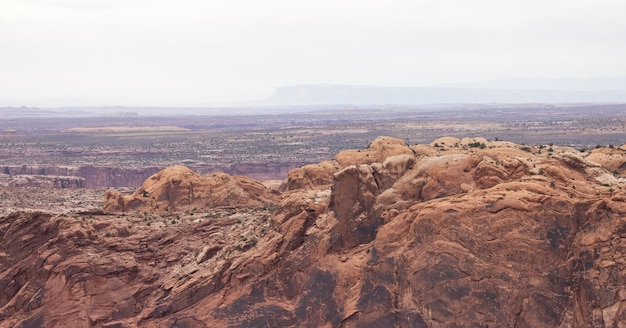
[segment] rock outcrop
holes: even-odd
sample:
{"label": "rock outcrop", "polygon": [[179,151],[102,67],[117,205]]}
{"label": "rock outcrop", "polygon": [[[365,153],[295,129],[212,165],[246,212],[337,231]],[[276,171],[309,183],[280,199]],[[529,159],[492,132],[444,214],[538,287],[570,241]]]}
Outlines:
{"label": "rock outcrop", "polygon": [[184,166],[174,166],[158,172],[149,178],[131,196],[124,196],[114,190],[107,190],[103,207],[106,211],[174,211],[191,208],[206,208],[226,206],[257,206],[277,202],[278,194],[272,192],[261,183],[246,177],[229,175],[224,173],[218,173],[207,175],[201,175]]}
{"label": "rock outcrop", "polygon": [[85,213],[76,218],[40,213],[16,213],[0,219],[0,322],[9,327],[61,327],[72,326],[119,327],[474,327],[620,327],[626,326],[626,191],[621,171],[623,150],[619,148],[581,152],[567,147],[518,145],[506,142],[477,139],[441,138],[428,145],[409,146],[394,138],[379,138],[367,149],[341,152],[334,160],[293,170],[282,184],[278,196],[253,180],[219,174],[203,176],[183,167],[173,167],[153,175],[130,197],[113,191],[107,192],[104,209],[115,213]]}

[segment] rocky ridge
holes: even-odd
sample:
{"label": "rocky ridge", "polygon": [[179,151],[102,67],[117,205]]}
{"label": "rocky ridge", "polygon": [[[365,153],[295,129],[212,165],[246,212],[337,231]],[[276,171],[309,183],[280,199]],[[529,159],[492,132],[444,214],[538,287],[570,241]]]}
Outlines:
{"label": "rocky ridge", "polygon": [[481,139],[440,138],[427,145],[410,146],[395,138],[379,137],[366,149],[340,152],[334,160],[293,169],[276,192],[250,179],[219,174],[203,176],[182,167],[173,167],[153,175],[132,195],[124,196],[113,190],[106,193],[102,212],[86,212],[77,217],[45,213],[16,213],[0,218],[0,322],[7,327],[54,327],[77,326],[110,327],[274,327],[278,326],[311,327],[473,327],[624,327],[626,323],[626,195],[623,175],[626,168],[626,152],[620,148],[601,148],[582,152],[568,147],[548,146],[534,147]]}

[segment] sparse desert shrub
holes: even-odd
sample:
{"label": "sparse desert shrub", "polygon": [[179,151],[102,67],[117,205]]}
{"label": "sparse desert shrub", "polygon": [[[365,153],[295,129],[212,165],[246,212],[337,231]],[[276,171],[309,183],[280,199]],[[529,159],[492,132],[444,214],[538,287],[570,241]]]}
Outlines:
{"label": "sparse desert shrub", "polygon": [[276,211],[277,207],[276,205],[272,203],[268,203],[263,206],[263,210],[269,211],[272,212]]}
{"label": "sparse desert shrub", "polygon": [[481,143],[477,141],[475,142],[470,143],[467,145],[471,148],[476,148],[485,149],[486,147],[487,146],[483,143]]}

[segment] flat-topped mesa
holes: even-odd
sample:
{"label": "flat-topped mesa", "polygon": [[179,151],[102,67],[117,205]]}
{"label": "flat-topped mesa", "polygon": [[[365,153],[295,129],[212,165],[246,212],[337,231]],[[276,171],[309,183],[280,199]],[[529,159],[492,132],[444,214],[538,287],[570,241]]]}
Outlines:
{"label": "flat-topped mesa", "polygon": [[259,182],[249,178],[240,176],[233,176],[223,173],[218,173],[203,175],[196,173],[184,166],[173,166],[158,172],[149,178],[131,196],[124,196],[117,190],[106,190],[103,207],[105,211],[176,211],[194,207],[201,208],[227,206],[237,207],[242,206],[256,206],[277,202],[279,197],[276,193],[271,191]]}

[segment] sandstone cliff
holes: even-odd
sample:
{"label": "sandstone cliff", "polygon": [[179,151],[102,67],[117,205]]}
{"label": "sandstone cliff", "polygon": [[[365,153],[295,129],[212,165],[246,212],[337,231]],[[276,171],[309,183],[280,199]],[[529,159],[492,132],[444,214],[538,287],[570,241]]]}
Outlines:
{"label": "sandstone cliff", "polygon": [[394,138],[377,138],[368,149],[341,152],[334,160],[293,170],[282,184],[279,199],[256,181],[223,175],[201,176],[181,166],[167,169],[146,180],[134,195],[123,196],[111,190],[105,198],[105,210],[131,213],[87,213],[75,218],[39,213],[17,213],[0,219],[0,319],[5,326],[28,327],[92,326],[97,327],[285,327],[622,327],[626,326],[626,192],[621,171],[626,167],[621,148],[581,152],[571,148],[552,146],[533,147],[480,139],[441,138],[428,145],[409,146]]}

